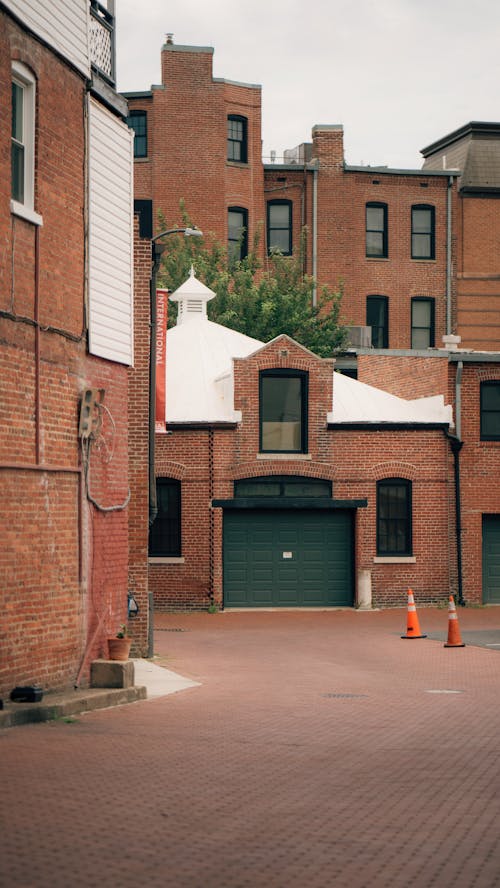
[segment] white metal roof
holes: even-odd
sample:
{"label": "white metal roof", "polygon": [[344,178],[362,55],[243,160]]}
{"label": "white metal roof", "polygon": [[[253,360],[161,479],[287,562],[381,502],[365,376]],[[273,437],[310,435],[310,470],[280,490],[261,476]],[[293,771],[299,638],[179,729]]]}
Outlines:
{"label": "white metal roof", "polygon": [[[255,339],[208,320],[206,313],[206,303],[213,294],[192,275],[170,298],[179,302],[179,319],[177,325],[167,332],[166,410],[166,423],[206,423],[239,422],[242,415],[234,409],[234,373],[233,358],[245,358],[266,345]],[[328,423],[452,423],[452,408],[445,405],[442,395],[412,400],[405,400],[338,373],[334,373],[332,410],[326,416]],[[202,310],[196,302],[201,298],[204,304]]]}

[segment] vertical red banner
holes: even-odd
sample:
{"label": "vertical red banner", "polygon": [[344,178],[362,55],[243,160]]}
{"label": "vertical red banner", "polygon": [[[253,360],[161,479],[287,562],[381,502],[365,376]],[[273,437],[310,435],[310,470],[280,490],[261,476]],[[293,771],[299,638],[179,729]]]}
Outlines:
{"label": "vertical red banner", "polygon": [[156,296],[157,321],[156,332],[156,372],[155,427],[155,432],[165,432],[166,414],[166,339],[168,308],[168,297],[169,291],[165,289],[156,289]]}

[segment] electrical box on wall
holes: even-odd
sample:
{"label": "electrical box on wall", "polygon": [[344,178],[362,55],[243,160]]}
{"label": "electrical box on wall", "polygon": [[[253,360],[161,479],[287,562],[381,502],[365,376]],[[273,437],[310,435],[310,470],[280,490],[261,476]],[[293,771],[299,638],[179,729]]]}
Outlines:
{"label": "electrical box on wall", "polygon": [[101,414],[99,408],[104,399],[105,389],[90,388],[83,391],[80,408],[79,437],[84,439],[96,436],[99,430],[101,422]]}

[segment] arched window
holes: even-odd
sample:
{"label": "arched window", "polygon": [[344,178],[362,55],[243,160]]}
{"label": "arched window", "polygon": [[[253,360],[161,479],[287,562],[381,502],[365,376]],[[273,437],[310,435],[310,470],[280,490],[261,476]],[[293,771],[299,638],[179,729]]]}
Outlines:
{"label": "arched window", "polygon": [[12,75],[11,142],[11,210],[37,224],[41,224],[42,220],[34,211],[35,203],[35,145],[36,81],[31,71],[22,62],[14,61],[12,65]]}
{"label": "arched window", "polygon": [[411,496],[412,486],[411,481],[399,478],[387,478],[377,482],[377,556],[412,556],[412,507]]}

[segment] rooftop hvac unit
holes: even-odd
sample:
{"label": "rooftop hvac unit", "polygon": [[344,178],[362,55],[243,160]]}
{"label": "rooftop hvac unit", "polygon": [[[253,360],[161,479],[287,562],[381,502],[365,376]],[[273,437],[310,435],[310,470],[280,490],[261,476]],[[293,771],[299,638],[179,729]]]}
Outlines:
{"label": "rooftop hvac unit", "polygon": [[370,348],[372,345],[372,330],[371,326],[351,326],[346,328],[348,333],[347,342],[348,347],[355,348]]}

